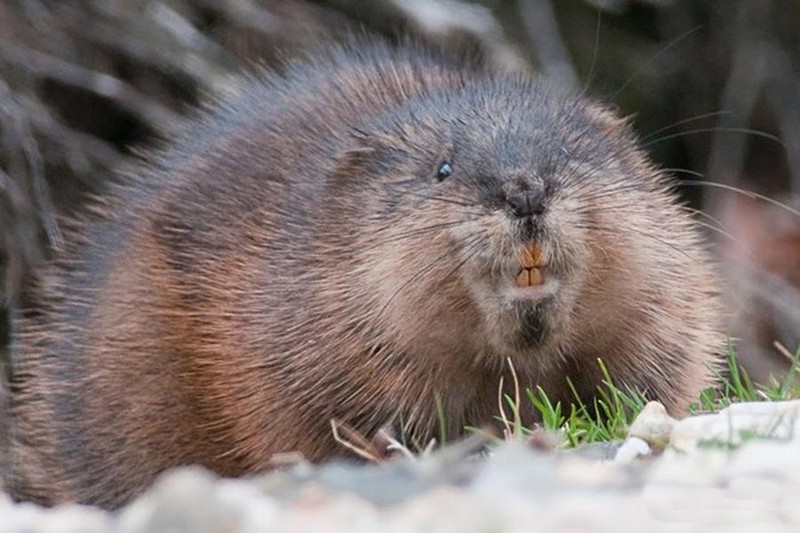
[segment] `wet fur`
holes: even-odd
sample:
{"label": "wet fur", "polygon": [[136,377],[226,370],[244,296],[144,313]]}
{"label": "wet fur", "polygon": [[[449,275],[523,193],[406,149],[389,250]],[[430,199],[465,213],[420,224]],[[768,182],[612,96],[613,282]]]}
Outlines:
{"label": "wet fur", "polygon": [[[384,424],[404,422],[415,437],[428,439],[437,427],[434,406],[440,400],[451,435],[467,424],[490,423],[496,411],[497,386],[510,357],[524,387],[541,385],[557,400],[570,400],[564,377],[569,375],[584,397],[591,397],[600,381],[597,358],[602,358],[618,383],[642,389],[677,415],[708,381],[708,367],[722,347],[713,277],[696,229],[660,176],[637,148],[627,125],[597,104],[523,75],[501,75],[468,61],[443,59],[409,45],[393,51],[383,44],[361,43],[358,51],[346,48],[289,67],[284,75],[250,79],[190,124],[170,145],[134,168],[70,230],[68,246],[42,274],[30,295],[33,303],[15,324],[10,488],[15,496],[49,504],[74,500],[113,508],[143,490],[159,472],[178,464],[199,463],[231,477],[265,469],[276,452],[298,451],[315,461],[346,453],[332,438],[328,420],[338,417],[369,437]],[[545,243],[549,267],[563,280],[555,296],[536,305],[508,303],[493,284],[513,273],[524,237]],[[547,211],[529,226],[509,216],[503,195],[516,185],[544,190]],[[439,184],[435,170],[442,160],[452,161],[453,175]]]}

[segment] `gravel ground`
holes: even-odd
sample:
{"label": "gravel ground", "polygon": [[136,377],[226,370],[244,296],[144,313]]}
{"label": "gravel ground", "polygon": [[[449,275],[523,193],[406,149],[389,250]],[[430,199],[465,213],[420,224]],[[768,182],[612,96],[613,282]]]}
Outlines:
{"label": "gravel ground", "polygon": [[[222,480],[199,468],[184,468],[166,474],[146,494],[116,514],[74,505],[47,510],[30,504],[15,504],[0,494],[0,532],[224,532],[424,531],[429,532],[570,531],[646,531],[760,532],[800,530],[800,402],[737,404],[717,414],[692,417],[676,422],[665,415],[660,405],[651,403],[630,430],[631,436],[622,444],[591,447],[577,452],[544,453],[519,443],[509,443],[497,449],[488,459],[465,458],[468,446],[450,448],[424,459],[370,466],[340,463],[314,467],[305,464],[246,480]],[[655,455],[650,451],[666,445],[665,452]]]}

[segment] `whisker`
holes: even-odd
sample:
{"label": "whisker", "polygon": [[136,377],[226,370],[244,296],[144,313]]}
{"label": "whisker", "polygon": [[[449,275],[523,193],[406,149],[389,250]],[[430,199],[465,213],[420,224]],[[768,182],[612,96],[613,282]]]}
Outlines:
{"label": "whisker", "polygon": [[[382,242],[393,242],[416,236],[459,226],[468,222],[468,220],[461,220],[457,221],[453,221],[437,224],[435,224],[421,228],[417,228],[387,237],[382,239]],[[382,231],[389,228],[394,227],[394,224],[386,227]]]}
{"label": "whisker", "polygon": [[700,216],[705,218],[715,223],[718,228],[724,229],[724,224],[718,219],[700,209],[693,208],[689,206],[679,206],[692,215]]}
{"label": "whisker", "polygon": [[767,139],[775,142],[785,149],[788,149],[784,142],[777,136],[761,131],[748,128],[728,127],[711,127],[709,128],[700,128],[688,130],[667,135],[654,139],[645,143],[641,144],[642,148],[646,148],[659,143],[672,139],[695,134],[718,132],[739,133],[749,134],[758,137]]}
{"label": "whisker", "polygon": [[468,203],[469,199],[456,197],[458,199],[449,198],[445,198],[438,196],[427,195],[427,194],[410,191],[406,191],[400,190],[400,193],[415,197],[457,205],[464,207],[475,207],[474,202]]}
{"label": "whisker", "polygon": [[781,202],[764,195],[751,191],[730,185],[715,182],[696,180],[681,180],[678,184],[678,186],[703,186],[714,187],[732,192],[736,192],[752,199],[758,199],[767,202],[796,216],[800,217],[800,211],[797,210]]}
{"label": "whisker", "polygon": [[[437,257],[426,265],[410,278],[403,283],[390,297],[382,307],[378,314],[382,316],[394,299],[409,285],[429,273],[438,266],[441,261],[453,256],[453,252],[449,249],[447,252]],[[480,233],[477,236],[470,239],[466,245],[466,249],[478,244],[479,239],[483,237]]]}
{"label": "whisker", "polygon": [[676,168],[666,168],[660,169],[666,173],[677,173],[686,174],[702,178],[705,178],[705,174],[701,172],[695,170],[683,168],[679,168],[675,167]]}
{"label": "whisker", "polygon": [[675,46],[688,37],[702,28],[702,25],[698,25],[688,30],[671,41],[652,57],[626,80],[623,84],[613,95],[612,100],[619,96],[627,87],[634,80],[644,72],[644,66],[648,66],[654,62]]}
{"label": "whisker", "polygon": [[[699,259],[691,256],[683,250],[666,240],[652,233],[640,229],[636,231],[637,235],[649,238],[665,246],[682,255],[691,261],[696,261]],[[628,234],[624,231],[617,231],[610,228],[598,226],[595,224],[590,224],[582,223],[575,226],[582,229],[586,229],[600,233],[604,233],[608,235],[624,235]]]}
{"label": "whisker", "polygon": [[675,128],[679,126],[703,120],[703,119],[727,115],[731,115],[733,113],[729,111],[716,111],[704,113],[699,115],[678,121],[638,137],[640,142],[653,138],[659,134]]}
{"label": "whisker", "polygon": [[466,255],[464,259],[461,261],[451,270],[439,280],[432,290],[435,291],[450,279],[452,275],[463,267],[463,265],[475,257],[477,251],[483,243],[481,240],[477,240],[467,247],[466,247],[464,251]]}
{"label": "whisker", "polygon": [[588,92],[596,74],[596,64],[598,55],[600,39],[600,34],[602,18],[602,12],[598,9],[597,16],[597,20],[595,32],[595,38],[590,66],[584,86],[578,96],[578,99],[583,98]]}
{"label": "whisker", "polygon": [[734,236],[725,230],[708,223],[699,220],[695,220],[694,223],[706,228],[714,231],[723,236],[727,238],[732,242],[746,254],[750,260],[755,261],[756,258],[751,249],[742,242],[734,237]]}
{"label": "whisker", "polygon": [[642,189],[642,185],[638,183],[629,183],[627,184],[615,184],[608,186],[598,187],[596,183],[593,187],[586,188],[591,192],[580,191],[580,199],[585,202],[591,202],[599,200],[618,197],[627,193],[641,191]]}

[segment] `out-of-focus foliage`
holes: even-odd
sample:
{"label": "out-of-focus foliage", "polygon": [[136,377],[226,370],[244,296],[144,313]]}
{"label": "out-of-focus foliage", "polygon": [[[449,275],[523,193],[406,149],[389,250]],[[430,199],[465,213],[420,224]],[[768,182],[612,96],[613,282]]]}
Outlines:
{"label": "out-of-focus foliage", "polygon": [[[0,4],[0,277],[5,307],[20,299],[25,280],[51,248],[60,246],[58,215],[80,211],[87,193],[98,191],[133,150],[169,133],[207,95],[223,91],[240,71],[259,63],[277,68],[288,58],[324,47],[354,32],[373,32],[394,40],[408,33],[434,43],[461,49],[467,47],[508,69],[531,68],[612,103],[631,116],[645,146],[662,165],[675,170],[676,176],[756,190],[791,206],[800,192],[800,71],[800,2],[769,0],[248,0],[7,0]],[[686,182],[683,188],[694,206],[704,205],[709,215],[700,219],[717,237],[732,275],[731,307],[748,353],[770,352],[759,360],[774,358],[767,346],[776,338],[793,350],[800,339],[800,217],[764,202],[734,203],[735,193]],[[764,372],[779,365],[779,360],[759,367]]]}

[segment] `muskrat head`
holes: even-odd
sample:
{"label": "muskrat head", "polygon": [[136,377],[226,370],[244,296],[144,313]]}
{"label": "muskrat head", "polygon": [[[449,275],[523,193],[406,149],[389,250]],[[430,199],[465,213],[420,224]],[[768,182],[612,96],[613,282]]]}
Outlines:
{"label": "muskrat head", "polygon": [[642,163],[623,121],[582,98],[564,95],[537,81],[506,80],[412,101],[406,113],[394,112],[378,134],[367,133],[373,148],[358,153],[373,161],[358,193],[374,222],[366,246],[371,273],[378,278],[376,304],[391,327],[407,329],[401,337],[463,351],[463,343],[481,346],[478,352],[498,361],[508,357],[523,361],[561,349],[580,320],[588,320],[582,306],[591,299],[602,300],[604,279],[614,252],[596,228],[618,224],[611,219],[625,215],[623,207],[607,211],[602,204],[616,189],[638,187],[635,166]]}

